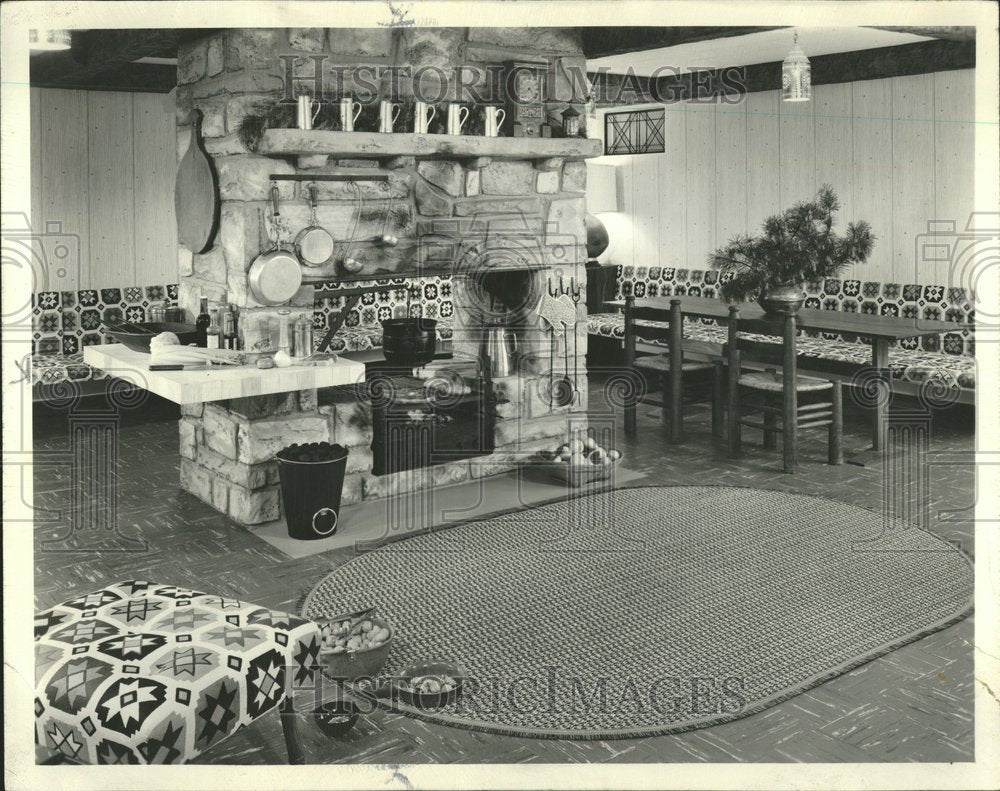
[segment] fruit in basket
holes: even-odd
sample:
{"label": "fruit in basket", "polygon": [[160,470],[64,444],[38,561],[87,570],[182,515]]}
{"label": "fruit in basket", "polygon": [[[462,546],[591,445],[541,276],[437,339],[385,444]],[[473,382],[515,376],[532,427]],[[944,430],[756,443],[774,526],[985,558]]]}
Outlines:
{"label": "fruit in basket", "polygon": [[556,463],[568,463],[572,467],[584,467],[601,466],[611,464],[622,458],[622,454],[617,449],[605,449],[592,437],[587,436],[581,439],[574,439],[568,444],[560,445],[555,451],[542,453],[542,458],[551,460]]}
{"label": "fruit in basket", "polygon": [[354,623],[350,620],[336,621],[322,625],[321,629],[322,651],[337,654],[349,651],[362,651],[379,647],[387,641],[391,635],[390,629],[370,619]]}

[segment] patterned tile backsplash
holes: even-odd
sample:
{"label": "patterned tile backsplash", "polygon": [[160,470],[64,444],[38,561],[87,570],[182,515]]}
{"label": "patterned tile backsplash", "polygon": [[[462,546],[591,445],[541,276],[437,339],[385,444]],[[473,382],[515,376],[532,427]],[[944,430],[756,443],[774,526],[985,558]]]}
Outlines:
{"label": "patterned tile backsplash", "polygon": [[[32,296],[33,316],[32,350],[35,355],[70,355],[78,353],[85,346],[109,342],[101,320],[145,321],[148,307],[165,300],[176,306],[178,293],[176,284],[144,286],[131,286],[73,291],[42,291]],[[385,285],[384,289],[363,295],[344,323],[347,328],[379,327],[381,320],[410,313],[448,322],[452,315],[451,282],[449,277],[429,277],[420,279],[396,279],[366,283],[317,283],[317,289],[334,290],[362,285]],[[338,297],[317,297],[314,306],[314,328],[324,331],[331,317],[341,312],[346,300]]]}
{"label": "patterned tile backsplash", "polygon": [[[956,331],[919,339],[913,338],[892,343],[904,349],[919,349],[972,356],[974,352],[973,324],[975,320],[974,297],[961,288],[948,288],[936,285],[885,283],[847,279],[826,279],[805,284],[806,307],[866,314],[949,321],[957,324]],[[697,270],[634,266],[619,266],[616,283],[618,299],[632,294],[637,298],[673,295],[718,297],[719,273],[713,270]],[[828,333],[807,333],[807,335],[835,340],[855,340]]]}

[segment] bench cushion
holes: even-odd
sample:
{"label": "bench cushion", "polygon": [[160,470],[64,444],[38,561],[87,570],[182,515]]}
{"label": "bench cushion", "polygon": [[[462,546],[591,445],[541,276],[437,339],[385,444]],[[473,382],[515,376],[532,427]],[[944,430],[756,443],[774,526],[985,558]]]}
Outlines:
{"label": "bench cushion", "polygon": [[[900,346],[889,349],[889,368],[893,379],[915,383],[935,381],[953,388],[975,389],[975,358],[966,355],[911,349]],[[865,343],[800,336],[797,345],[800,360],[834,361],[859,366],[871,364],[871,348]],[[588,333],[618,339],[624,339],[624,316],[618,312],[588,315]],[[727,341],[727,329],[720,325],[693,320],[684,322],[684,338],[723,344]],[[637,320],[636,339],[650,344],[666,346],[665,330],[670,326],[668,322]],[[749,333],[740,333],[740,339],[780,347],[781,339],[771,336]]]}
{"label": "bench cushion", "polygon": [[53,354],[34,354],[31,359],[31,379],[33,385],[54,385],[65,382],[81,382],[101,380],[107,378],[108,374],[85,363],[81,352],[67,355]]}
{"label": "bench cushion", "polygon": [[167,764],[187,761],[275,708],[292,688],[311,684],[319,652],[319,628],[315,623],[254,604],[175,586],[135,580],[117,583],[59,604],[35,616],[35,738],[40,759],[60,755],[74,762],[92,764]]}

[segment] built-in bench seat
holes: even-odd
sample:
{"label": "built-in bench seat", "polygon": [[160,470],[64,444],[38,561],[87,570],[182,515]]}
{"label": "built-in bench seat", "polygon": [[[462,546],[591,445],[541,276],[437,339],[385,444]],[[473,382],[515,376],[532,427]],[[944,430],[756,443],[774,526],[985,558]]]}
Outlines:
{"label": "built-in bench seat", "polygon": [[[935,286],[905,285],[830,279],[822,282],[806,284],[806,307],[881,315],[944,320],[956,322],[956,331],[918,339],[906,339],[890,344],[889,367],[894,381],[916,385],[931,380],[962,391],[974,391],[976,375],[972,331],[974,312],[971,299],[964,289]],[[653,267],[618,267],[615,298],[622,299],[632,294],[637,298],[677,295],[717,297],[718,273],[713,271],[688,270]],[[800,365],[808,369],[848,375],[861,366],[870,364],[871,349],[865,338],[825,333],[803,333],[797,344]],[[720,355],[726,339],[726,329],[708,319],[685,320],[684,341],[706,344]],[[588,335],[621,340],[624,336],[624,318],[622,314],[601,312],[588,316]],[[667,322],[639,319],[635,322],[637,341],[654,346],[667,346]],[[747,334],[746,338],[762,344],[781,345],[778,337]]]}

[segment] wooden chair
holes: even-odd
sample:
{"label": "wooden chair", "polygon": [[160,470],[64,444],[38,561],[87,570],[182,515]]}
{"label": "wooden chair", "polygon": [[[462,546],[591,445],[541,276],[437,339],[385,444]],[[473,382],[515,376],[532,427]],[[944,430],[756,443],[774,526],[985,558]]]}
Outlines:
{"label": "wooden chair", "polygon": [[[670,443],[683,443],[683,410],[685,377],[689,377],[688,382],[706,379],[705,374],[711,374],[712,402],[712,436],[721,436],[724,422],[724,397],[723,393],[725,380],[723,360],[708,362],[684,361],[683,322],[680,299],[671,299],[668,352],[636,358],[635,343],[634,297],[626,297],[625,318],[626,363],[630,370],[636,369],[650,373],[649,377],[661,387],[663,401],[645,399],[644,403],[662,405],[664,417],[669,427]],[[634,402],[625,407],[625,428],[627,433],[632,434],[636,432],[636,406]]]}
{"label": "wooden chair", "polygon": [[[731,305],[728,327],[728,418],[729,454],[731,458],[740,458],[742,425],[763,429],[763,447],[771,449],[776,448],[776,433],[782,434],[784,472],[795,473],[797,466],[797,441],[799,429],[828,427],[828,463],[835,466],[843,463],[842,391],[840,382],[798,375],[796,367],[796,323],[794,315],[786,316],[782,323],[783,365],[780,374],[775,369],[746,373],[742,373],[744,347],[738,338],[739,308]],[[763,416],[761,421],[745,419],[744,413],[757,410]]]}

